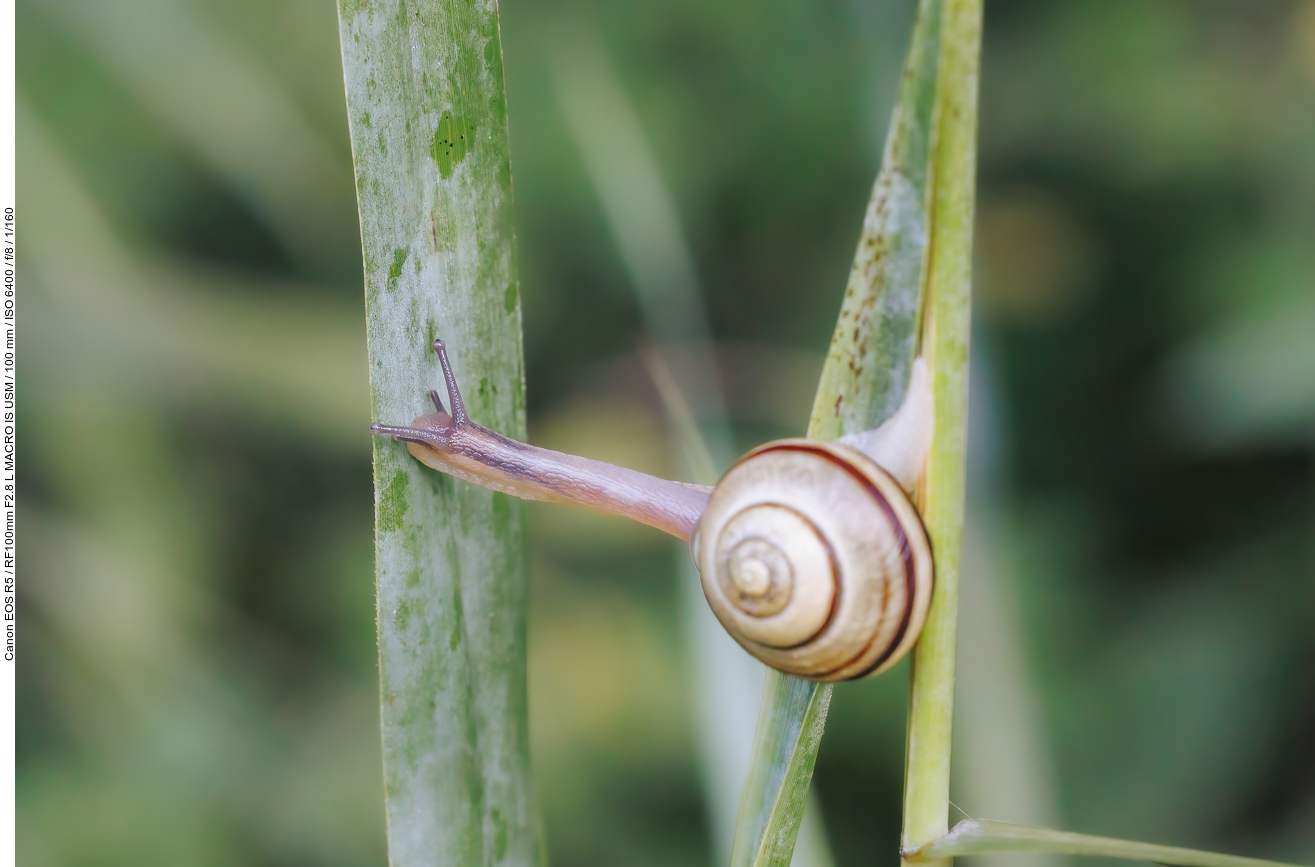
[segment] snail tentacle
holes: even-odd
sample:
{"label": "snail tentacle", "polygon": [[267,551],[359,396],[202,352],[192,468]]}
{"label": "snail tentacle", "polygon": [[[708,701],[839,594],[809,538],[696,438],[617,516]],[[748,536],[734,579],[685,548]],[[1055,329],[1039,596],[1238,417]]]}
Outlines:
{"label": "snail tentacle", "polygon": [[574,505],[634,519],[687,541],[706,505],[710,488],[665,480],[637,471],[521,443],[469,420],[442,340],[434,340],[433,348],[440,360],[452,413],[445,412],[436,391],[428,395],[438,411],[416,418],[409,427],[374,424],[371,432],[407,443],[408,452],[429,467],[485,487],[527,499]]}
{"label": "snail tentacle", "polygon": [[[466,410],[455,378],[452,371],[443,340],[436,338],[433,342],[433,348],[438,357],[452,408],[451,416],[456,425],[461,426],[468,422]],[[440,406],[439,412],[443,412]],[[432,391],[431,397],[435,395]]]}

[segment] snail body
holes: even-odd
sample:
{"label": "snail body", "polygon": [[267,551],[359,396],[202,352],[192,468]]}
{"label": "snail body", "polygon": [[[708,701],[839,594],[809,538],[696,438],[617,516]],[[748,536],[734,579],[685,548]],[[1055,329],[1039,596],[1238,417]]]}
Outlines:
{"label": "snail body", "polygon": [[906,492],[915,485],[930,446],[932,401],[924,362],[916,361],[907,399],[894,416],[879,428],[829,442],[804,439],[779,440],[758,447],[733,464],[715,488],[665,480],[625,468],[520,443],[469,421],[442,342],[435,341],[452,409],[448,414],[437,392],[430,393],[437,412],[417,418],[409,428],[375,424],[372,432],[407,442],[409,452],[430,467],[517,497],[576,505],[637,520],[689,541],[710,608],[734,639],[762,662],[790,674],[829,682],[878,674],[899,660],[917,639],[931,601],[934,567],[926,532]]}

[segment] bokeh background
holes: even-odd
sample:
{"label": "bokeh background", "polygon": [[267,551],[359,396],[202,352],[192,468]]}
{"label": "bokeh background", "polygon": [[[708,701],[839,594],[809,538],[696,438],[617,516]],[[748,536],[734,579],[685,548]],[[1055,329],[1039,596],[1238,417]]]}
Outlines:
{"label": "bokeh background", "polygon": [[[372,525],[361,269],[334,6],[327,0],[22,0],[18,3],[21,533],[18,804],[21,864],[337,865],[385,863],[372,578]],[[1313,863],[1315,849],[1315,0],[988,0],[982,79],[971,477],[954,800],[968,814]],[[879,157],[913,0],[553,5],[504,0],[502,9],[532,441],[661,473],[675,473],[662,405],[640,359],[641,315],[615,236],[554,91],[548,40],[569,20],[598,34],[660,169],[696,264],[738,447],[802,432]],[[539,804],[553,864],[713,864],[697,756],[695,715],[670,546],[647,529],[531,505],[531,722]],[[836,865],[893,860],[898,828],[906,673],[836,689],[814,785]]]}

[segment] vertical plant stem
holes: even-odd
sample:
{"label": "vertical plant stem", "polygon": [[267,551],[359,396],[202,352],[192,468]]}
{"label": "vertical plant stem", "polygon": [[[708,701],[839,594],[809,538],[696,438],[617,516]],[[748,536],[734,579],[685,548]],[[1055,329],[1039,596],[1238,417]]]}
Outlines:
{"label": "vertical plant stem", "polygon": [[[430,343],[444,337],[472,420],[510,436],[525,437],[524,395],[505,97],[496,4],[467,0],[339,0],[340,32],[363,242],[373,418],[397,424],[429,411],[427,392],[441,381]],[[374,451],[381,711],[390,864],[530,864],[540,857],[531,802],[526,695],[526,577],[518,501],[424,468],[398,443],[376,438]]]}
{"label": "vertical plant stem", "polygon": [[976,124],[982,0],[945,0],[936,99],[936,136],[933,154],[933,210],[930,265],[923,348],[932,372],[936,419],[935,437],[920,491],[920,502],[936,560],[936,587],[928,620],[914,653],[907,750],[902,849],[913,849],[944,834],[948,827],[950,763],[959,567],[964,501],[970,313],[970,286],[976,152]]}

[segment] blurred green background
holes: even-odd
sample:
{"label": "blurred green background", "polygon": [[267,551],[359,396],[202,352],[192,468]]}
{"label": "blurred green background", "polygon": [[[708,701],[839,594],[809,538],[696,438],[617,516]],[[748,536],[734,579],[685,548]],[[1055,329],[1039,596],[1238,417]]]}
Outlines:
{"label": "blurred green background", "polygon": [[[327,0],[22,0],[18,3],[21,531],[18,808],[21,864],[323,865],[385,863],[374,630],[371,502],[361,269],[334,6]],[[972,449],[954,800],[967,814],[1315,863],[1315,1],[988,0],[983,58]],[[880,152],[913,2],[669,2],[569,6],[600,34],[671,192],[701,280],[738,447],[803,431]],[[554,865],[713,863],[696,756],[695,717],[669,544],[647,528],[531,504],[530,720],[540,809]],[[639,358],[640,314],[618,247],[553,91],[545,43],[566,6],[505,0],[502,15],[533,442],[673,475],[662,406]],[[906,670],[837,689],[814,783],[836,864],[893,863],[898,832]]]}

